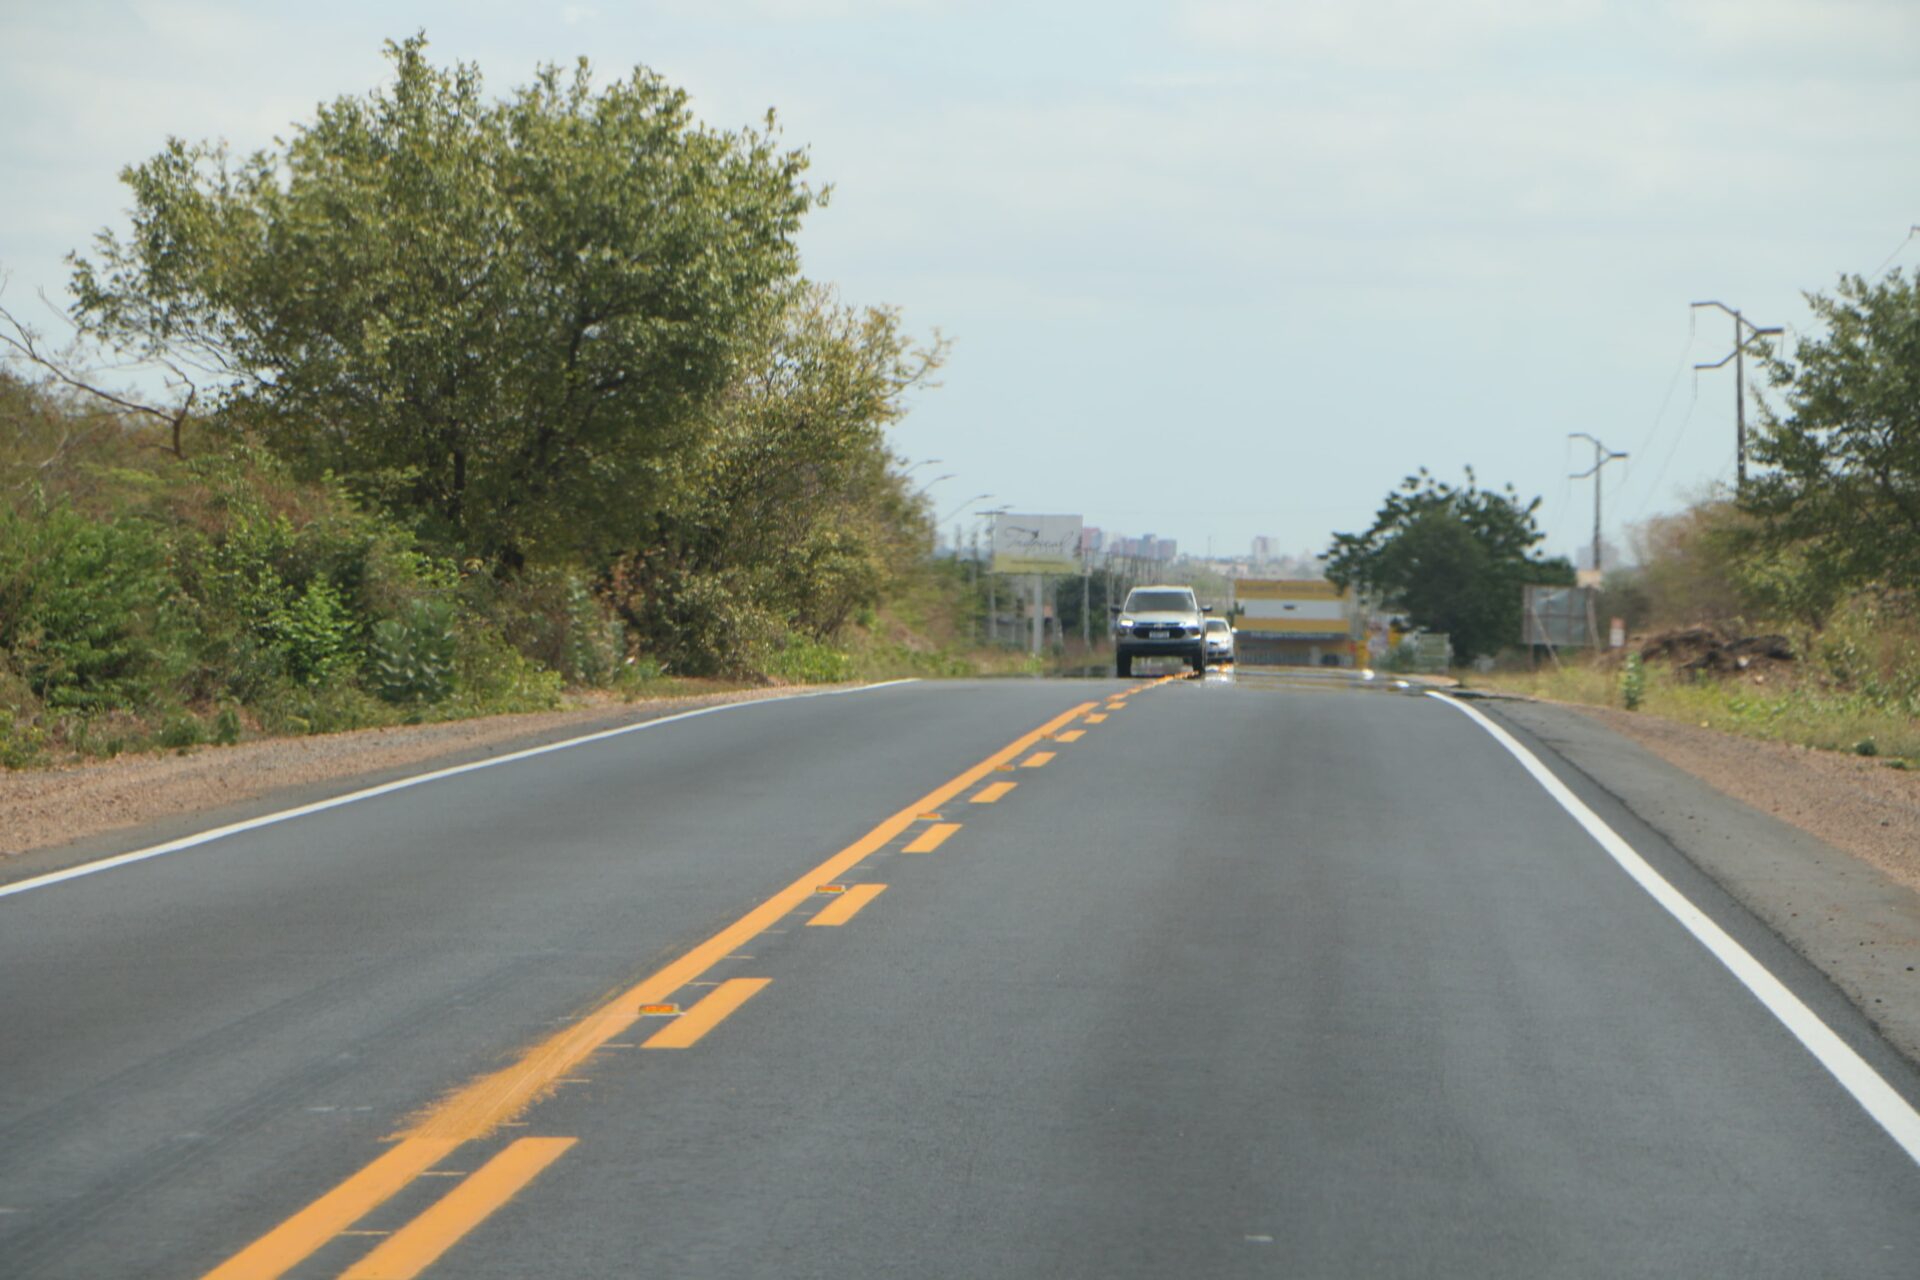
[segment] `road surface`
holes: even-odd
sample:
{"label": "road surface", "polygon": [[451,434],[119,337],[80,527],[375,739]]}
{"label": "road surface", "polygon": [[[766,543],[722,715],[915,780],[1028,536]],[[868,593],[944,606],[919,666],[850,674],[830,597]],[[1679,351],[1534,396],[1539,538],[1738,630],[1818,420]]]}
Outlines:
{"label": "road surface", "polygon": [[934,682],[737,705],[425,781],[64,880],[0,888],[0,1274],[9,1277],[456,1277],[1913,1276],[1920,1273],[1920,1081],[1829,986],[1608,796],[1525,738],[1418,691],[1247,673],[1191,680]]}

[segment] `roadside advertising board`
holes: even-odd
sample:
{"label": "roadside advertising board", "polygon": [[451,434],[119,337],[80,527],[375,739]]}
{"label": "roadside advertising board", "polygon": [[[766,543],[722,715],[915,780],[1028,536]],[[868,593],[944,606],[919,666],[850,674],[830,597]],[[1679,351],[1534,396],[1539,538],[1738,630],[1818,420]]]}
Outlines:
{"label": "roadside advertising board", "polygon": [[1042,515],[1007,512],[999,514],[994,521],[992,540],[992,572],[1007,574],[1079,574],[1081,570],[1080,552],[1082,517],[1078,515]]}
{"label": "roadside advertising board", "polygon": [[1597,593],[1593,588],[1527,585],[1523,587],[1522,644],[1561,647],[1584,646],[1590,644],[1594,636],[1594,603]]}

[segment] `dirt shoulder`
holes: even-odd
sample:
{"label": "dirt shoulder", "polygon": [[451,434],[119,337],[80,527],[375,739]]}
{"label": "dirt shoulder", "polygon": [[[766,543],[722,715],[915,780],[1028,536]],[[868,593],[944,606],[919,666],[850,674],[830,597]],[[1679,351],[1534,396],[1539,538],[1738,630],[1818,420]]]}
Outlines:
{"label": "dirt shoulder", "polygon": [[1920,894],[1920,772],[1897,770],[1878,760],[1741,737],[1612,708],[1577,706],[1577,710],[1721,791],[1866,862],[1899,883]]}
{"label": "dirt shoulder", "polygon": [[768,688],[659,698],[635,702],[589,701],[561,710],[296,738],[267,739],[226,747],[199,747],[184,753],[153,753],[41,770],[0,773],[0,883],[40,874],[125,848],[115,835],[137,829],[142,841],[158,841],[416,773],[710,706],[790,695],[796,690]]}

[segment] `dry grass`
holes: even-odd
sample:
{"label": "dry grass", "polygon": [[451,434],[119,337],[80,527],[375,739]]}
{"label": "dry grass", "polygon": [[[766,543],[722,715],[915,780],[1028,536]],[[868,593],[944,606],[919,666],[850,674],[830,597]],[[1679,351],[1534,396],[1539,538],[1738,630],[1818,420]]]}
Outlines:
{"label": "dry grass", "polygon": [[[1811,679],[1781,680],[1777,675],[1688,678],[1663,665],[1647,664],[1639,713],[1753,738],[1828,750],[1880,756],[1920,766],[1920,721],[1861,696],[1819,687]],[[1468,684],[1555,701],[1624,709],[1619,665],[1583,662],[1535,671],[1501,672],[1468,675]]]}

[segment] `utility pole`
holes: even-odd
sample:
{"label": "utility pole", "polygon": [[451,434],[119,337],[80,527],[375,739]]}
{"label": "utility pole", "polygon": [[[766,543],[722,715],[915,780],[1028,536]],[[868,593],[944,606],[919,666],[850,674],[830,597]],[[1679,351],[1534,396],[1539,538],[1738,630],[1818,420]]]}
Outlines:
{"label": "utility pole", "polygon": [[1741,312],[1720,302],[1708,300],[1689,304],[1695,309],[1706,307],[1718,308],[1732,317],[1734,322],[1734,347],[1728,355],[1715,362],[1694,364],[1696,370],[1718,369],[1733,361],[1736,369],[1736,416],[1737,472],[1736,493],[1744,493],[1747,476],[1747,435],[1744,414],[1744,352],[1746,343],[1755,337],[1780,335],[1784,330],[1779,327],[1758,327],[1747,321]]}
{"label": "utility pole", "polygon": [[1594,571],[1598,574],[1602,569],[1602,545],[1601,522],[1602,500],[1601,470],[1607,462],[1628,457],[1627,453],[1608,450],[1597,438],[1582,432],[1569,433],[1569,439],[1578,438],[1588,440],[1593,444],[1595,452],[1595,463],[1589,470],[1572,475],[1571,479],[1593,477],[1595,483],[1594,494],[1594,516],[1592,550]]}
{"label": "utility pole", "polygon": [[988,644],[996,647],[1000,642],[997,609],[997,583],[998,575],[994,570],[994,552],[998,542],[998,520],[1009,508],[1002,507],[982,513],[988,524],[988,560],[986,569],[988,586]]}
{"label": "utility pole", "polygon": [[1091,557],[1083,542],[1081,551],[1083,587],[1081,612],[1082,618],[1083,648],[1086,655],[1091,655],[1090,602],[1090,589]]}

